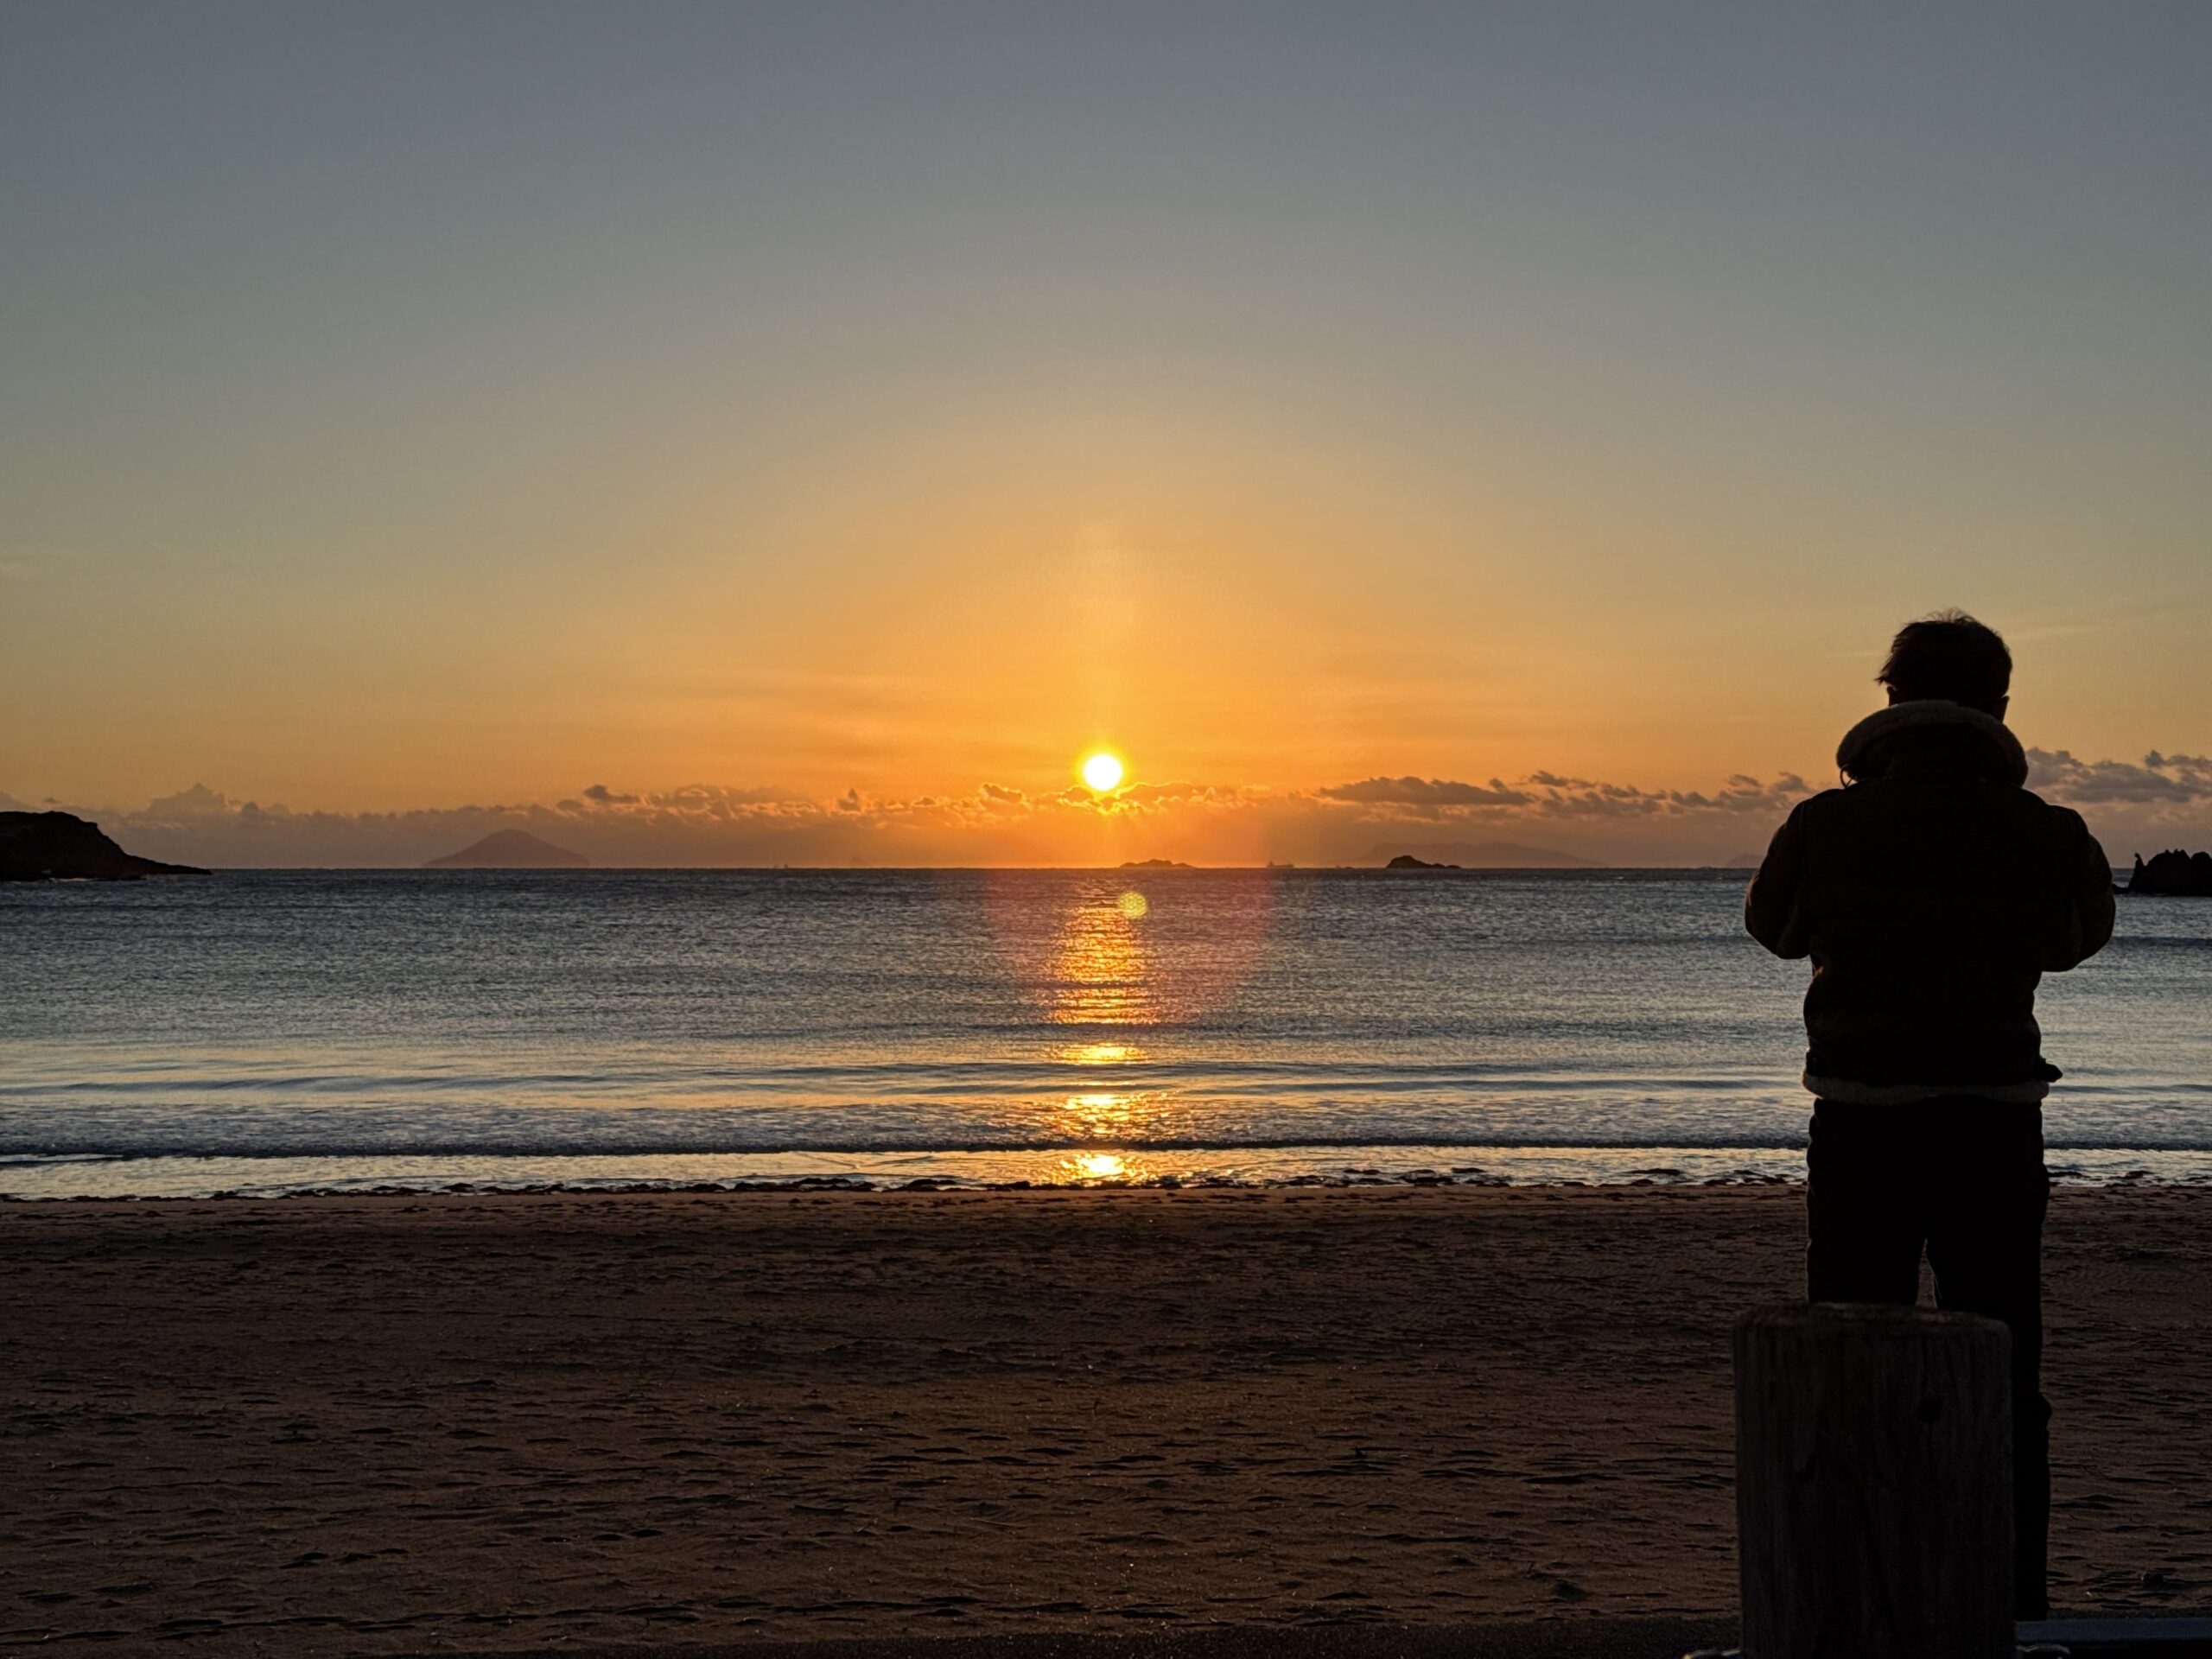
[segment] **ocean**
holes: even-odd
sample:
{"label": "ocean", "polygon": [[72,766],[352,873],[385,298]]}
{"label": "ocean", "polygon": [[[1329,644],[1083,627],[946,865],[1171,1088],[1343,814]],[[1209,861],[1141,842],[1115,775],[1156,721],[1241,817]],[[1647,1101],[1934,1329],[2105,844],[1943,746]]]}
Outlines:
{"label": "ocean", "polygon": [[[202,879],[0,887],[0,1195],[21,1198],[635,1185],[1785,1180],[1799,1174],[1808,1101],[1797,1084],[1804,965],[1770,959],[1740,930],[1741,872],[1227,871],[1142,868],[1111,871],[226,872]],[[2122,899],[2116,941],[2083,969],[2044,982],[2046,1052],[2067,1074],[2044,1109],[2054,1173],[2077,1181],[2212,1180],[2212,901]]]}

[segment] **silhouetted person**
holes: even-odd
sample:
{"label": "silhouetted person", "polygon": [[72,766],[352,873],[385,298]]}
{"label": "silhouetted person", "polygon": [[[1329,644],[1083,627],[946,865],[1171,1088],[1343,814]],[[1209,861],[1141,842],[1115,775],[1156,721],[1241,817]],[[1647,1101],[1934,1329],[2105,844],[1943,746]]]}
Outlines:
{"label": "silhouetted person", "polygon": [[2039,1104],[2060,1071],[2044,1059],[2032,1002],[2041,973],[2072,969],[2109,940],[2114,915],[2110,866],[2079,816],[2028,792],[2024,751],[2004,723],[2012,661],[1999,636],[1960,612],[1906,625],[1877,678],[1888,688],[1891,705],[1853,727],[1837,753],[1847,785],[1801,802],[1777,833],[1745,899],[1748,930],[1776,955],[1814,963],[1804,1011],[1810,1044],[1802,1081],[1815,1098],[1808,1154],[1808,1295],[1815,1301],[1914,1303],[1924,1245],[1942,1306],[1999,1318],[2012,1332],[2018,1616],[2047,1616],[2048,1405],[2041,1395],[2041,1236],[2049,1190]]}

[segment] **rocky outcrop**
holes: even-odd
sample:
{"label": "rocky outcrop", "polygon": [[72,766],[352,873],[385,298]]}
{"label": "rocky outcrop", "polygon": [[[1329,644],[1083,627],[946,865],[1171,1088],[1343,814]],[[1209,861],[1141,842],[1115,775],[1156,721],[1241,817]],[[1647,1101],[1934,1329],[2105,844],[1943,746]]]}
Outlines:
{"label": "rocky outcrop", "polygon": [[1409,854],[1402,854],[1390,859],[1384,868],[1389,870],[1453,870],[1462,868],[1457,864],[1428,861]]}
{"label": "rocky outcrop", "polygon": [[1376,844],[1368,850],[1364,857],[1382,861],[1395,851],[1439,867],[1457,867],[1467,869],[1544,868],[1598,868],[1598,861],[1555,849],[1498,841],[1469,842],[1455,841],[1423,843]]}
{"label": "rocky outcrop", "polygon": [[2175,849],[2159,852],[2146,862],[2138,853],[2126,892],[2135,895],[2212,897],[2212,853],[2201,851],[2192,854]]}
{"label": "rocky outcrop", "polygon": [[205,869],[162,862],[127,854],[92,823],[61,811],[35,812],[0,811],[0,881],[65,880],[129,880],[153,875],[206,874]]}
{"label": "rocky outcrop", "polygon": [[428,861],[423,868],[580,868],[590,866],[588,857],[518,830],[502,830],[487,836],[458,852]]}

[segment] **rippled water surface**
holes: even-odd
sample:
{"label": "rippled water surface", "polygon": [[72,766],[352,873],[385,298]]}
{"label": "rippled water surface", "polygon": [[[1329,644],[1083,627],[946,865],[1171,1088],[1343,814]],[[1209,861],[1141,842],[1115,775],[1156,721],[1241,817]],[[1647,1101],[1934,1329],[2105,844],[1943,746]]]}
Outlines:
{"label": "rippled water surface", "polygon": [[[229,873],[194,880],[0,887],[0,1193],[162,1192],[468,1182],[794,1179],[1724,1179],[1794,1173],[1808,1104],[1796,1085],[1803,966],[1770,960],[1740,932],[1740,874],[1710,873],[1160,872]],[[2068,1073],[2046,1110],[2054,1165],[2088,1179],[2204,1179],[2212,1166],[2212,901],[2122,900],[2120,938],[2084,969],[2045,982],[2046,1051]]]}

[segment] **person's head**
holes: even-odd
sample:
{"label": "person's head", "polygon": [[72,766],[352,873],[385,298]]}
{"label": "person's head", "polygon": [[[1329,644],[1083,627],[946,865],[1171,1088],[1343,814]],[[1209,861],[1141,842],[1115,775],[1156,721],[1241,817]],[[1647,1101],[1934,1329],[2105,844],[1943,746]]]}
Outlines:
{"label": "person's head", "polygon": [[2002,720],[2008,706],[2012,656],[1999,633],[1961,610],[1948,610],[1908,624],[1895,635],[1889,655],[1875,678],[1888,688],[1890,702],[1942,699],[1974,709]]}

